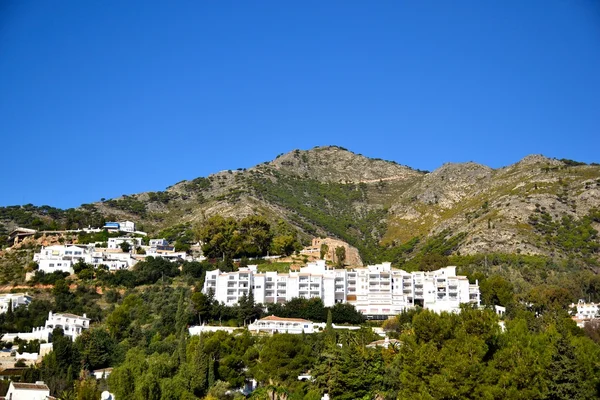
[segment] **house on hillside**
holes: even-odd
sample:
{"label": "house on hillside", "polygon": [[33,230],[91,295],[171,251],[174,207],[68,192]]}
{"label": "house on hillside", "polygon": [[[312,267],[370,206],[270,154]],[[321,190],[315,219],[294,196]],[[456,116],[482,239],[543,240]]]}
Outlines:
{"label": "house on hillside", "polygon": [[106,222],[103,228],[110,232],[117,232],[121,231],[125,232],[134,233],[135,231],[135,223],[131,221],[122,221],[120,222]]}
{"label": "house on hillside", "polygon": [[23,383],[11,382],[8,390],[6,394],[5,399],[10,400],[47,400],[50,396],[50,391],[47,385],[42,381],[38,381],[35,383]]}
{"label": "house on hillside", "polygon": [[276,332],[279,333],[299,334],[306,333],[314,333],[314,324],[312,321],[298,318],[283,318],[275,316],[269,316],[258,320],[248,326],[248,331],[256,333],[267,333],[272,334]]}
{"label": "house on hillside", "polygon": [[74,341],[81,334],[83,330],[89,329],[90,319],[86,317],[85,312],[82,316],[66,313],[59,313],[55,314],[50,310],[48,319],[45,324],[45,328],[50,332],[54,329],[59,327],[63,329],[64,335],[69,337]]}
{"label": "house on hillside", "polygon": [[34,229],[22,228],[18,227],[8,234],[8,243],[12,242],[13,244],[17,244],[25,238],[31,236],[35,235],[37,231]]}
{"label": "house on hillside", "polygon": [[0,314],[6,313],[9,308],[13,310],[20,306],[26,306],[31,303],[33,297],[25,293],[9,293],[5,294],[0,294]]}

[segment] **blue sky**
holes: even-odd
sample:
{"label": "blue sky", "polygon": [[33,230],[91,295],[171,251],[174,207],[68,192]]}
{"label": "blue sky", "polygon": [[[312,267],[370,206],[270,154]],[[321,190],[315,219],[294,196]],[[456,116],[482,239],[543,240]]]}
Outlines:
{"label": "blue sky", "polygon": [[0,205],[32,203],[68,207],[131,193],[160,190],[176,182],[227,169],[249,167],[291,150],[334,144],[368,156],[393,160],[416,168],[433,170],[445,162],[476,161],[496,168],[513,163],[530,153],[600,163],[600,3],[591,0],[501,1],[170,1],[56,1],[6,0],[0,3],[0,138],[3,170],[0,176]]}

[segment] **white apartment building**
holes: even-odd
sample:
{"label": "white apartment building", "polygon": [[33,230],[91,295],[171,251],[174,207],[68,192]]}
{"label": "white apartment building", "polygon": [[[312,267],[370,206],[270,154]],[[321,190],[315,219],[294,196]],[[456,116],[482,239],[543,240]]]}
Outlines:
{"label": "white apartment building", "polygon": [[351,269],[328,269],[323,259],[300,268],[300,272],[279,273],[275,272],[258,273],[254,265],[235,272],[223,273],[218,270],[207,272],[203,292],[213,290],[216,300],[228,305],[236,304],[241,296],[249,294],[251,288],[256,302],[264,304],[278,302],[283,303],[297,297],[308,298],[320,297],[328,308],[338,302],[346,302],[354,305],[358,311],[372,318],[386,318],[418,305],[437,312],[459,312],[461,303],[480,305],[479,283],[471,284],[465,276],[456,276],[456,267],[452,266],[429,272],[407,272],[403,270],[391,268],[391,262]]}
{"label": "white apartment building", "polygon": [[10,293],[6,294],[0,294],[0,314],[6,313],[10,308],[13,310],[20,306],[26,306],[32,301],[32,297],[26,293]]}

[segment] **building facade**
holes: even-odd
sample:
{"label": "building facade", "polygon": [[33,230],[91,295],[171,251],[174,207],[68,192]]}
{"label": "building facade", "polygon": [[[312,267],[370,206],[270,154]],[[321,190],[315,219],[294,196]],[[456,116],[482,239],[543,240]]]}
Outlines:
{"label": "building facade", "polygon": [[90,319],[86,317],[86,313],[80,316],[74,314],[62,313],[54,313],[50,311],[47,319],[43,327],[34,327],[31,332],[11,333],[7,333],[2,336],[1,340],[6,342],[10,341],[14,341],[17,337],[26,341],[37,340],[49,342],[51,338],[52,331],[56,328],[62,328],[65,336],[69,337],[74,341],[84,330],[89,329],[90,323]]}
{"label": "building facade", "polygon": [[266,333],[271,334],[276,333],[287,333],[291,334],[312,333],[314,332],[314,323],[308,320],[295,318],[284,318],[273,316],[269,316],[258,320],[248,326],[248,331],[255,333]]}
{"label": "building facade", "polygon": [[11,382],[9,386],[8,390],[4,398],[8,400],[45,400],[50,398],[50,391],[48,386],[42,381],[38,381],[35,383],[29,383]]}
{"label": "building facade", "polygon": [[54,313],[50,310],[49,315],[44,327],[51,332],[54,328],[62,328],[65,336],[69,337],[74,341],[81,334],[83,330],[89,329],[90,319],[86,317],[86,313],[80,316],[74,314],[62,313]]}
{"label": "building facade", "polygon": [[600,303],[587,303],[583,300],[579,300],[577,304],[571,304],[570,307],[575,318],[583,320],[589,320],[593,319],[600,318]]}
{"label": "building facade", "polygon": [[6,313],[9,309],[9,308],[13,310],[21,306],[27,306],[33,298],[26,293],[9,293],[7,294],[0,294],[0,314]]}
{"label": "building facade", "polygon": [[273,272],[258,273],[255,265],[235,272],[223,273],[218,270],[207,272],[203,289],[204,293],[213,292],[216,300],[227,305],[236,304],[240,298],[252,291],[256,303],[283,303],[295,298],[321,298],[325,306],[329,307],[337,303],[349,303],[354,305],[358,311],[371,318],[386,318],[418,305],[437,312],[457,312],[464,303],[480,306],[480,296],[478,283],[470,284],[466,277],[456,275],[456,267],[452,266],[429,272],[407,272],[403,270],[391,268],[391,262],[351,269],[328,269],[323,259],[305,266],[298,272],[281,273]]}

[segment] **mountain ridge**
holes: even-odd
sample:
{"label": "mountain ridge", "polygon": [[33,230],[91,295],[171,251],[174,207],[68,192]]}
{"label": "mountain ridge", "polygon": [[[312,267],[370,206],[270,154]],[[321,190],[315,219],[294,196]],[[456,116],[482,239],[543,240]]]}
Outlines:
{"label": "mountain ridge", "polygon": [[[600,167],[567,160],[556,160],[537,154],[527,156],[513,164],[496,169],[474,162],[446,163],[431,172],[417,170],[394,162],[366,157],[337,146],[322,146],[307,150],[297,149],[247,169],[221,171],[208,176],[179,182],[160,192],[145,192],[83,205],[70,213],[86,217],[71,217],[71,225],[110,219],[132,219],[155,235],[170,229],[190,230],[215,214],[240,218],[255,214],[264,215],[273,225],[280,221],[296,230],[305,241],[314,236],[334,236],[358,247],[366,261],[377,259],[376,253],[408,243],[418,237],[422,247],[431,238],[441,235],[447,240],[458,240],[458,244],[445,253],[473,254],[494,252],[539,255],[558,258],[581,257],[576,252],[556,249],[548,230],[559,230],[564,217],[598,230],[598,222],[591,216],[600,205]],[[65,225],[69,223],[68,210],[44,215],[34,208],[29,213],[43,224],[54,222]],[[4,208],[0,220],[5,232],[20,222]],[[597,264],[598,253],[584,256]],[[546,231],[540,230],[539,221],[544,221]],[[590,243],[597,243],[595,234]]]}

